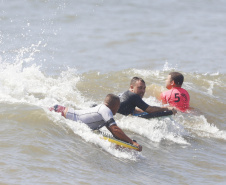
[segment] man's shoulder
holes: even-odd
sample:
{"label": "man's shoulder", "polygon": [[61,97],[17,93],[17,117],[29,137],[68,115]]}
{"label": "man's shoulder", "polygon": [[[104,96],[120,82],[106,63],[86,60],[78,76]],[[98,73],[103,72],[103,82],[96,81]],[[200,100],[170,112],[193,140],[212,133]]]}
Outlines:
{"label": "man's shoulder", "polygon": [[183,88],[181,88],[182,90],[183,91],[189,94],[187,90]]}
{"label": "man's shoulder", "polygon": [[188,91],[185,89],[181,87],[177,87],[179,88],[174,88],[176,91],[182,94],[188,94],[189,95]]}
{"label": "man's shoulder", "polygon": [[123,102],[130,102],[137,101],[141,99],[140,96],[128,90],[129,91],[124,92],[120,97],[120,100],[121,104]]}
{"label": "man's shoulder", "polygon": [[134,93],[129,90],[128,90],[126,91],[119,96],[122,97],[134,97],[138,96],[138,97],[140,96]]}
{"label": "man's shoulder", "polygon": [[100,114],[105,121],[107,121],[111,118],[113,118],[113,114],[110,108],[105,105],[106,104],[101,104],[98,110],[98,114]]}
{"label": "man's shoulder", "polygon": [[118,96],[124,96],[129,94],[130,92],[131,91],[127,90],[125,91]]}
{"label": "man's shoulder", "polygon": [[101,113],[112,112],[109,107],[108,108],[105,104],[102,104],[98,105],[98,112]]}
{"label": "man's shoulder", "polygon": [[178,94],[178,93],[182,96],[189,96],[189,94],[187,90],[181,87],[177,87],[179,88],[173,88],[173,91],[170,91],[169,95],[170,93],[173,97],[175,95],[173,94]]}

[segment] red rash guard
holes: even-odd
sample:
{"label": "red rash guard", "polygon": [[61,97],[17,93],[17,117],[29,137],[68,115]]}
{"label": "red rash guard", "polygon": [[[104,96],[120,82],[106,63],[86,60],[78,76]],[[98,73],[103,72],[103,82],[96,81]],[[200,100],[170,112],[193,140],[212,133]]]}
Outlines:
{"label": "red rash guard", "polygon": [[173,88],[165,92],[161,93],[161,99],[163,103],[167,103],[171,106],[175,107],[181,111],[184,112],[189,108],[189,104],[190,98],[189,93],[184,89],[180,87],[173,87]]}

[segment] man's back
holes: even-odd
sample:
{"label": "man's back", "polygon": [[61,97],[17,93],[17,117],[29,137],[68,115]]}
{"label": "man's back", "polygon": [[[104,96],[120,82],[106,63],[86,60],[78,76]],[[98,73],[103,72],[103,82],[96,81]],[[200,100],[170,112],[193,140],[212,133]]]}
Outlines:
{"label": "man's back", "polygon": [[187,110],[189,108],[189,104],[190,98],[189,93],[184,89],[180,87],[175,87],[167,91],[162,93],[161,95],[161,99],[163,102],[164,103],[168,103],[172,106],[176,107],[177,108],[181,111],[183,112]]}
{"label": "man's back", "polygon": [[[111,111],[106,105],[102,104],[95,107],[83,110],[75,110],[71,108],[69,108],[67,114],[66,113],[66,118],[69,119],[76,121],[80,121],[88,125],[90,128],[95,130],[100,128],[104,126],[109,120],[114,120],[113,117],[113,115]],[[112,121],[113,124],[116,124],[114,123],[116,122]]]}

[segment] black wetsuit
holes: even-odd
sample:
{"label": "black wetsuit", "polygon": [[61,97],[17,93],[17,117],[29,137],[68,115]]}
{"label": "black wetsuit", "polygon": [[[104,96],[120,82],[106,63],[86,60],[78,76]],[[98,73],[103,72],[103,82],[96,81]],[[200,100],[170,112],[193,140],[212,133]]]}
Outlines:
{"label": "black wetsuit", "polygon": [[148,107],[149,105],[144,102],[140,96],[128,90],[129,91],[124,92],[123,94],[119,96],[120,98],[120,107],[118,111],[118,113],[125,115],[133,114],[133,113],[135,109],[135,107],[137,107],[143,110],[144,112]]}

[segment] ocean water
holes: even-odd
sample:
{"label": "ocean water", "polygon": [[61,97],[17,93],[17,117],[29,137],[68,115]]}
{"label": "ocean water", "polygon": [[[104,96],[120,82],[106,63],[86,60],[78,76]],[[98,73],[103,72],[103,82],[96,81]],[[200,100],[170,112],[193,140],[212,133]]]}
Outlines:
{"label": "ocean water", "polygon": [[[10,1],[0,0],[0,145],[0,184],[9,185],[18,184],[128,184],[226,184],[226,126],[225,122],[226,100],[225,96],[226,86],[226,30],[226,2],[222,0],[212,0],[186,1],[172,0],[156,1],[152,0],[128,1],[113,1],[95,0],[89,1],[73,0],[14,0]],[[178,71],[184,74],[185,80],[183,87],[188,90],[191,98],[190,104],[193,109],[188,113],[181,113],[171,116],[147,120],[129,116],[116,115],[115,119],[118,125],[130,137],[137,140],[143,147],[143,152],[117,150],[113,144],[101,139],[84,124],[67,120],[55,112],[48,111],[48,107],[57,104],[82,109],[89,107],[94,103],[101,103],[108,93],[119,94],[129,88],[129,82],[133,76],[141,76],[146,82],[147,87],[144,100],[152,106],[162,106],[158,99],[161,92],[165,90],[165,80],[170,71]],[[108,132],[104,127],[102,131]]]}

